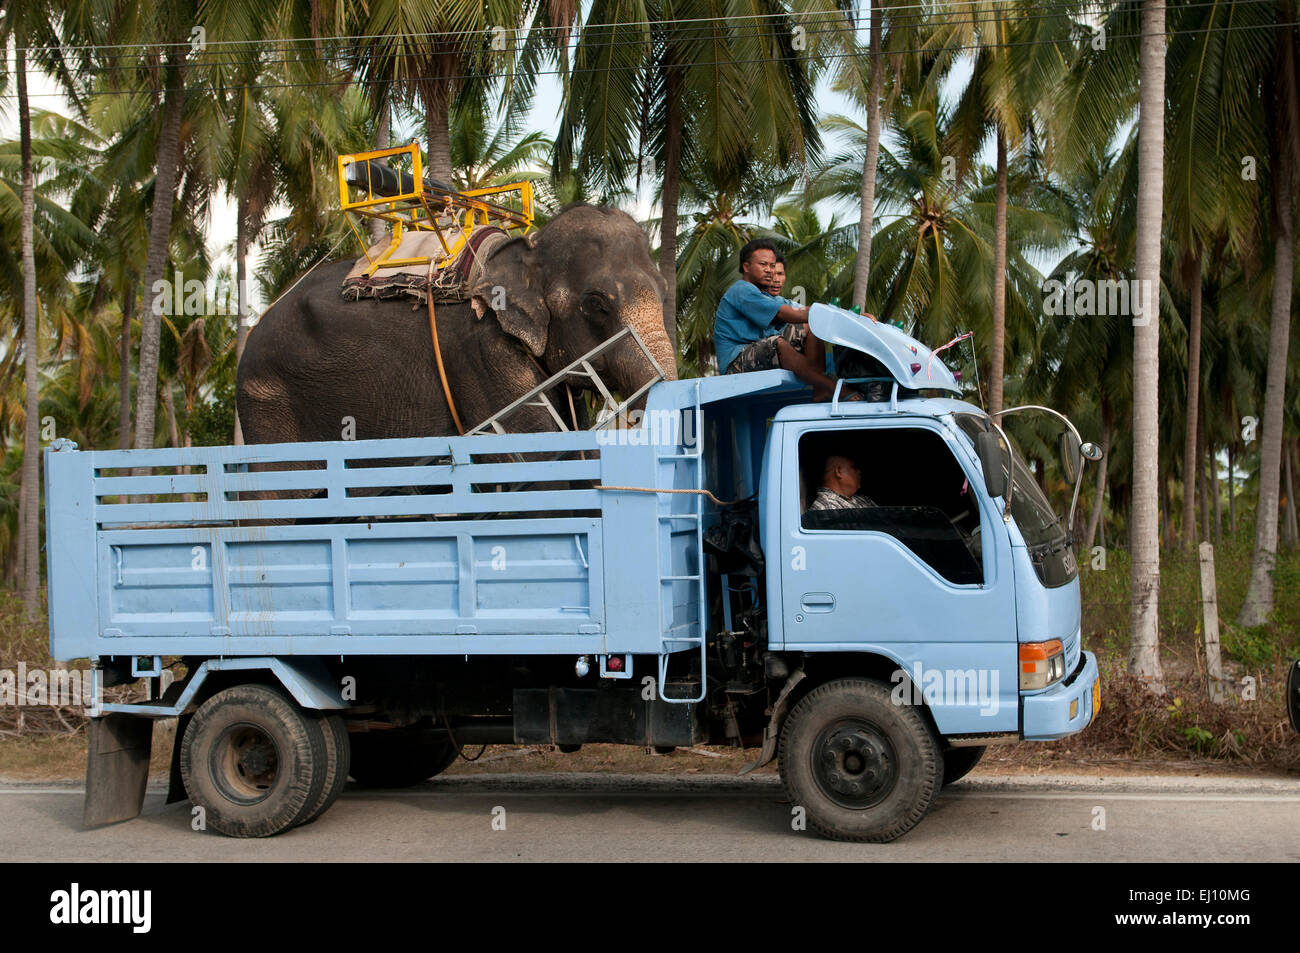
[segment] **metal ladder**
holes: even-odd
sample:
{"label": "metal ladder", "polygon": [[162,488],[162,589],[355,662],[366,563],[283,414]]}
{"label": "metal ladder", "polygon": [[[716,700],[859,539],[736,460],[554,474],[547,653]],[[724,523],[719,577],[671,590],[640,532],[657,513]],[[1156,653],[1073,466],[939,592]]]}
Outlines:
{"label": "metal ladder", "polygon": [[[546,394],[556,386],[573,381],[585,386],[592,385],[604,400],[604,406],[596,421],[589,429],[596,430],[615,425],[626,408],[643,395],[655,384],[666,379],[666,375],[642,340],[630,326],[621,330],[514,401],[466,432],[466,436],[478,435],[491,430],[501,435],[508,432],[501,421],[525,407],[539,407],[546,410],[560,431],[568,432],[570,428]],[[630,335],[656,372],[649,380],[621,402],[617,400],[596,371],[591,362]]]}
{"label": "metal ladder", "polygon": [[[697,563],[695,575],[662,575],[663,555],[660,533],[656,535],[659,576],[659,605],[661,650],[658,661],[658,698],[666,703],[679,704],[699,703],[707,696],[707,638],[706,629],[707,597],[703,543],[703,522],[704,496],[702,492],[690,494],[695,502],[695,512],[660,514],[657,521],[661,524],[667,523],[671,530],[673,520],[686,520],[693,523]],[[670,655],[667,643],[685,643],[689,646],[698,646],[700,653],[700,688],[697,697],[672,698],[665,693]],[[695,582],[698,587],[698,621],[681,627],[696,626],[696,636],[672,634],[666,627],[668,620],[664,609],[665,585],[668,585],[669,612],[671,612],[671,584],[680,581]],[[695,451],[657,455],[657,462],[684,460],[694,465],[694,490],[703,491],[703,442],[701,430],[700,385],[698,379],[694,386],[694,414]]]}

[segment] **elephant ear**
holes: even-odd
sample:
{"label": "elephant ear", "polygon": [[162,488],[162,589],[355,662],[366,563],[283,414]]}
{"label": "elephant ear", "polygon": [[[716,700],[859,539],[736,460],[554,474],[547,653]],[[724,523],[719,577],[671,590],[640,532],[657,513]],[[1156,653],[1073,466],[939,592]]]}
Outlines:
{"label": "elephant ear", "polygon": [[534,356],[541,356],[546,347],[550,314],[545,302],[535,236],[527,235],[508,240],[493,251],[484,263],[481,274],[471,289],[471,303],[480,319],[486,311],[492,311],[505,332],[523,342]]}

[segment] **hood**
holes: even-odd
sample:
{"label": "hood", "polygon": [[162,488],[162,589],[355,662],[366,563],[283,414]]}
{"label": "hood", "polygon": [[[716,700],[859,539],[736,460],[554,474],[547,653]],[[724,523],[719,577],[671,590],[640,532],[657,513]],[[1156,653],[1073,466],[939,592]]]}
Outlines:
{"label": "hood", "polygon": [[812,305],[810,311],[810,328],[817,337],[836,346],[857,350],[878,360],[902,387],[913,389],[936,388],[960,394],[962,390],[951,370],[927,346],[893,326],[834,306],[818,303]]}

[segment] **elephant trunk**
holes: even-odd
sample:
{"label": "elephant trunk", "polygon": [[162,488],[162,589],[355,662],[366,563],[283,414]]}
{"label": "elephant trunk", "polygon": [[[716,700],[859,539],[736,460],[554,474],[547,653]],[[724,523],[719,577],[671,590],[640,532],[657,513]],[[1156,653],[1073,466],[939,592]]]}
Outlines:
{"label": "elephant trunk", "polygon": [[[664,325],[662,304],[657,294],[650,287],[645,287],[628,303],[624,313],[624,323],[634,330],[651,354],[667,380],[676,380],[676,358]],[[620,359],[620,385],[626,393],[635,390],[654,374],[640,350],[632,343],[626,348],[621,348],[623,355],[631,355],[631,361]]]}

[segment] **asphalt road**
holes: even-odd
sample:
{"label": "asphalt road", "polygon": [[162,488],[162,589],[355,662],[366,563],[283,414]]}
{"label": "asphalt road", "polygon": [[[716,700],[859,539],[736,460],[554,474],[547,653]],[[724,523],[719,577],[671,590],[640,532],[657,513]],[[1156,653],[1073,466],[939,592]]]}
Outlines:
{"label": "asphalt road", "polygon": [[623,775],[499,775],[440,778],[413,789],[379,793],[351,787],[316,823],[267,840],[237,840],[191,829],[191,804],[165,805],[162,790],[151,787],[139,819],[91,831],[81,830],[82,788],[74,784],[0,783],[0,856],[7,861],[542,861],[1043,861],[1300,862],[1300,781],[1184,778],[971,777],[945,790],[921,825],[892,845],[836,844],[792,827],[792,815],[775,778],[692,777],[688,779]]}

